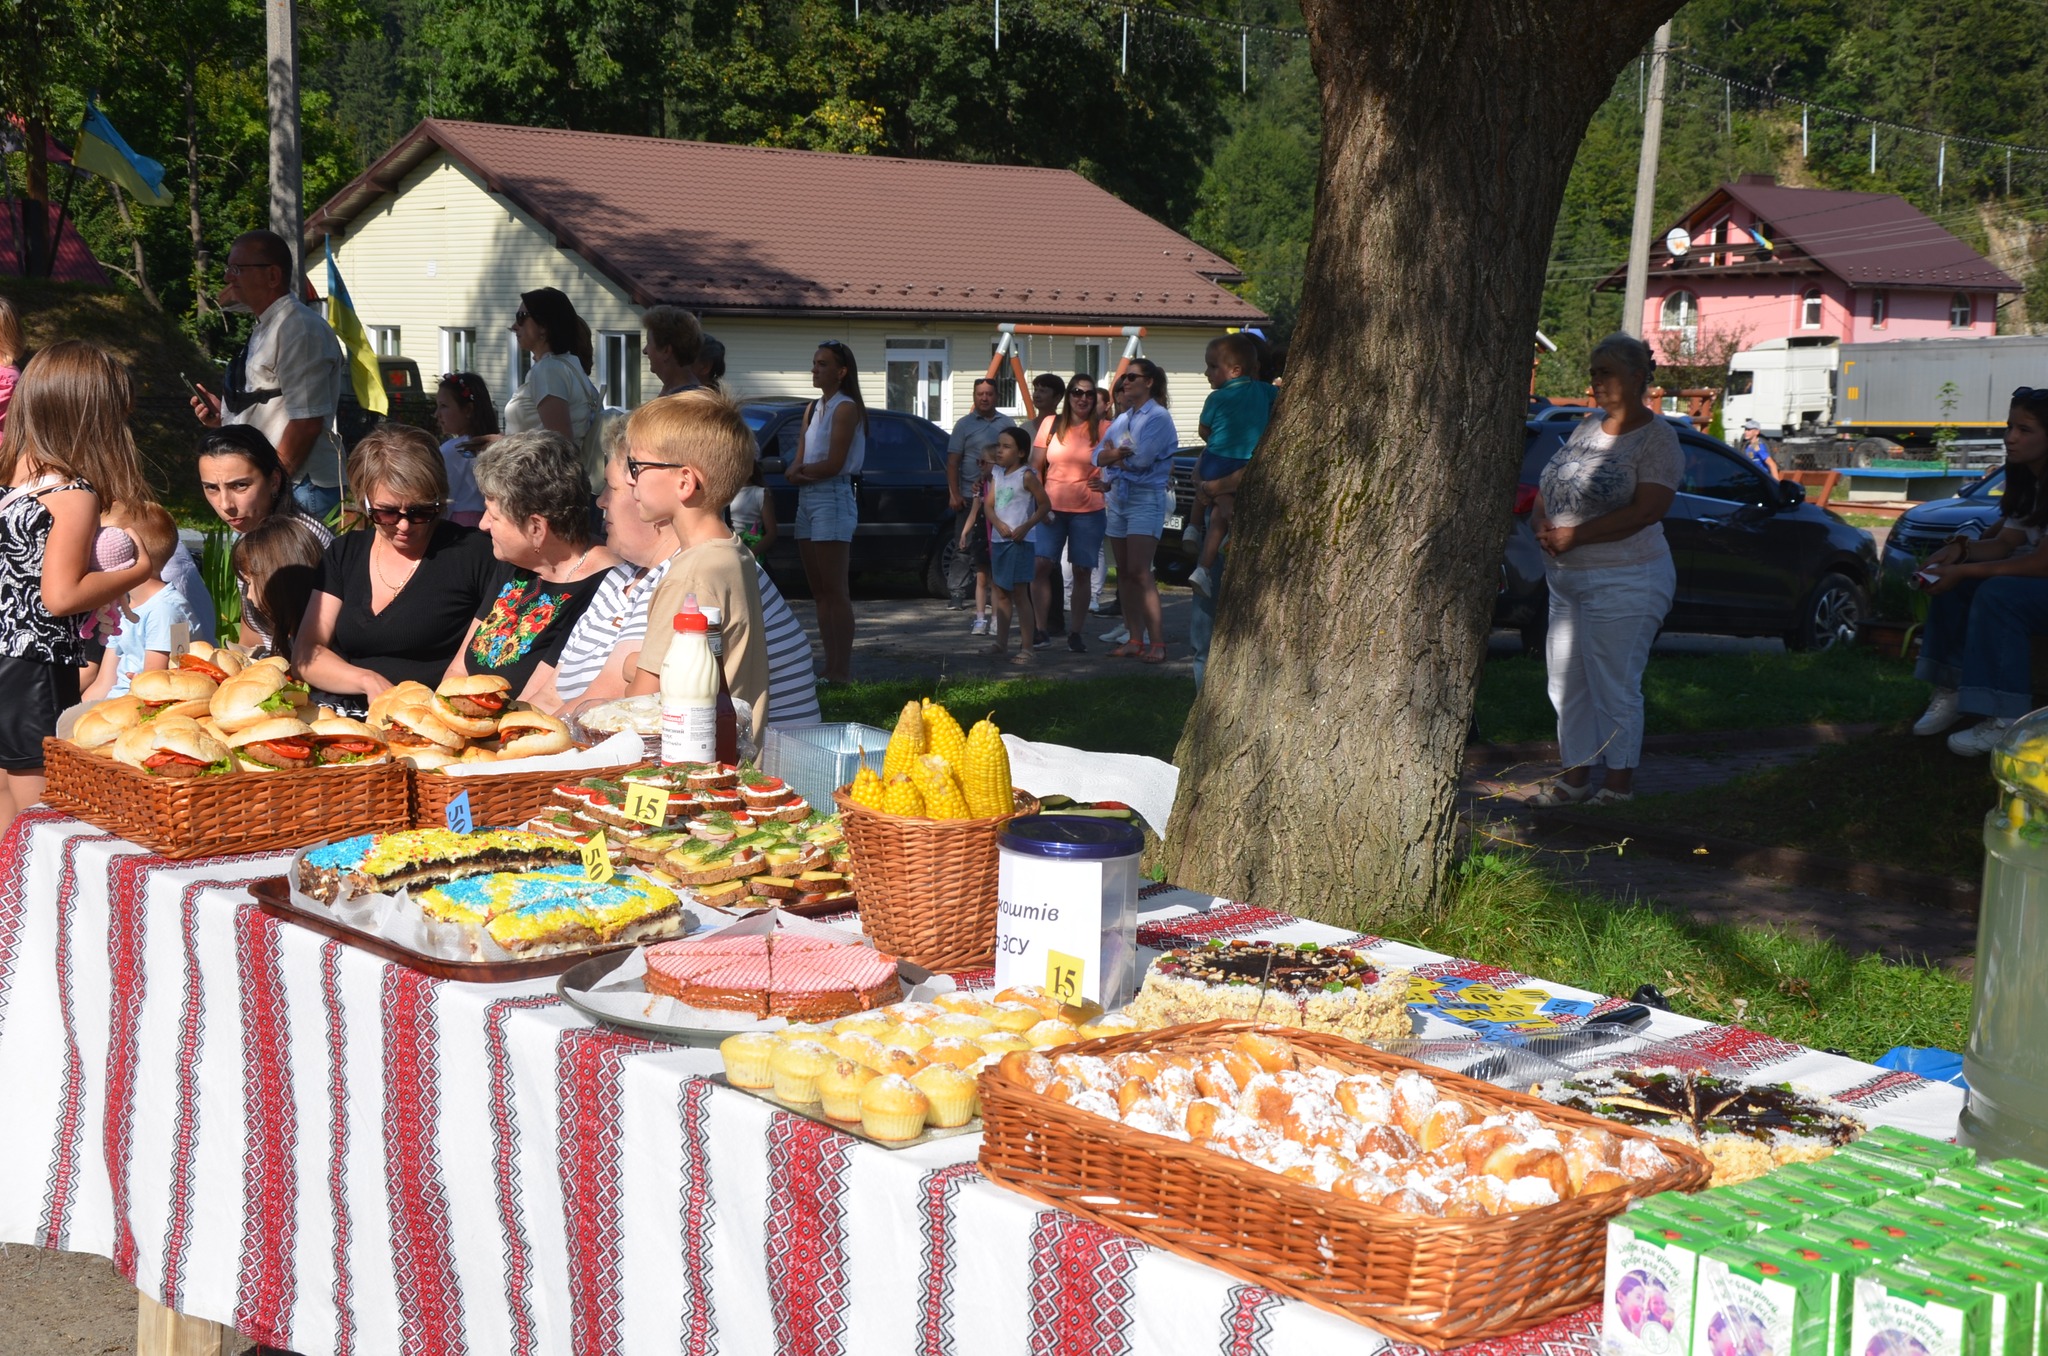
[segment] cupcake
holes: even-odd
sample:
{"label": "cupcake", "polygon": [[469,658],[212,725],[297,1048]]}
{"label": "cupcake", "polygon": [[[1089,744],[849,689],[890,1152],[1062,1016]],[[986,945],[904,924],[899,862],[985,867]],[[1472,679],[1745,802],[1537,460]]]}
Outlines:
{"label": "cupcake", "polygon": [[815,1041],[799,1040],[790,1042],[782,1042],[771,1058],[772,1085],[775,1096],[784,1101],[801,1104],[816,1102],[818,1098],[818,1079],[837,1058],[827,1047]]}
{"label": "cupcake", "polygon": [[831,1035],[820,1042],[841,1058],[850,1059],[871,1069],[880,1070],[887,1048],[872,1036],[863,1032],[855,1031]]}
{"label": "cupcake", "polygon": [[933,1037],[973,1037],[994,1030],[994,1023],[979,1015],[949,1012],[942,1012],[924,1025]]}
{"label": "cupcake", "polygon": [[920,1050],[934,1039],[934,1033],[924,1026],[905,1022],[890,1028],[879,1037],[883,1044],[901,1048],[914,1052]]}
{"label": "cupcake", "polygon": [[870,1011],[850,1015],[832,1024],[832,1031],[837,1034],[860,1033],[879,1040],[881,1036],[895,1024],[885,1013]]}
{"label": "cupcake", "polygon": [[1135,1019],[1121,1013],[1103,1015],[1081,1024],[1078,1031],[1082,1039],[1089,1039],[1130,1034],[1144,1029]]}
{"label": "cupcake", "polygon": [[1016,1032],[994,1031],[972,1039],[987,1054],[999,1056],[1014,1051],[1026,1051],[1034,1048],[1029,1040]]}
{"label": "cupcake", "polygon": [[836,1029],[832,1026],[800,1022],[790,1022],[775,1033],[778,1039],[785,1041],[809,1040],[821,1042]]}
{"label": "cupcake", "polygon": [[921,1071],[930,1063],[919,1053],[909,1051],[897,1046],[883,1046],[881,1060],[873,1066],[882,1074],[895,1074],[907,1077]]}
{"label": "cupcake", "polygon": [[860,1093],[861,1124],[866,1133],[878,1139],[896,1141],[913,1139],[923,1132],[930,1106],[927,1096],[909,1079],[898,1075],[883,1075],[867,1083]]}
{"label": "cupcake", "polygon": [[781,1045],[771,1032],[744,1032],[729,1037],[720,1044],[727,1079],[735,1087],[758,1089],[770,1087],[774,1083],[769,1062]]}
{"label": "cupcake", "polygon": [[861,1121],[861,1094],[866,1085],[878,1076],[875,1071],[853,1060],[843,1058],[836,1061],[818,1078],[818,1089],[824,1114],[831,1119],[848,1122]]}
{"label": "cupcake", "polygon": [[989,1018],[998,1030],[1022,1033],[1048,1017],[1033,1006],[1015,1002],[1003,1002],[996,1005]]}
{"label": "cupcake", "polygon": [[925,1095],[929,1108],[929,1124],[934,1128],[946,1129],[964,1125],[973,1115],[976,1086],[975,1079],[964,1072],[944,1065],[934,1065],[911,1078],[912,1084]]}
{"label": "cupcake", "polygon": [[931,1003],[915,1001],[902,1001],[885,1006],[878,1010],[900,1024],[922,1024],[937,1016],[942,1009]]}
{"label": "cupcake", "polygon": [[987,1055],[986,1051],[972,1039],[954,1036],[946,1036],[935,1040],[917,1053],[930,1064],[946,1066],[962,1070],[970,1069]]}
{"label": "cupcake", "polygon": [[983,1017],[989,1017],[991,1005],[982,999],[961,991],[938,994],[933,1000],[933,1004],[945,1012]]}
{"label": "cupcake", "polygon": [[1034,1047],[1044,1048],[1073,1043],[1079,1039],[1078,1029],[1066,1023],[1051,1018],[1037,1023],[1022,1033],[1026,1040]]}
{"label": "cupcake", "polygon": [[997,1006],[1013,1003],[1023,1004],[1034,1009],[1043,1017],[1054,1017],[1062,1007],[1059,1001],[1036,986],[1015,986],[1000,991],[994,996]]}

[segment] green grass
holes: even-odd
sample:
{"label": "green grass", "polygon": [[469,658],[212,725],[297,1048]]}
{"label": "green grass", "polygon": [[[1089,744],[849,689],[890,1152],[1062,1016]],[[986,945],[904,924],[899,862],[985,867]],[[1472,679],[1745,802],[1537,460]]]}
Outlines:
{"label": "green grass", "polygon": [[1887,515],[1838,511],[1839,515],[1849,525],[1869,530],[1888,528],[1897,521],[1895,516]]}
{"label": "green grass", "polygon": [[[1925,687],[1912,678],[1910,666],[1860,648],[1812,653],[1654,655],[1644,673],[1645,733],[1692,733],[1816,723],[1891,722],[1916,716],[1925,704]],[[1489,659],[1480,681],[1476,715],[1481,739],[1506,744],[1555,738],[1555,714],[1546,694],[1546,670],[1540,655]]]}
{"label": "green grass", "polygon": [[1970,985],[1939,968],[1888,962],[1877,955],[1854,957],[1835,944],[1762,928],[1698,924],[1640,903],[1619,903],[1573,889],[1520,856],[1484,854],[1466,860],[1450,909],[1436,921],[1393,918],[1376,923],[1373,930],[1433,949],[1608,994],[1627,996],[1645,982],[1662,988],[1675,1010],[1709,1021],[1735,1023],[1816,1048],[1835,1049],[1868,1061],[1897,1044],[1960,1049],[1966,1038],[1971,1004]]}
{"label": "green grass", "polygon": [[1965,760],[1950,753],[1941,739],[1920,738],[1896,730],[1817,750],[1811,757],[1698,791],[1649,796],[1605,812],[1633,822],[1665,826],[1975,880],[1982,872],[1981,825],[1998,792],[1984,759]]}
{"label": "green grass", "polygon": [[930,684],[915,681],[858,683],[820,690],[821,704],[826,721],[856,721],[891,730],[905,701],[931,695],[944,702],[965,727],[990,714],[1001,729],[1025,739],[1094,751],[1143,754],[1170,761],[1195,695],[1191,678],[1135,676],[1066,680],[1038,678],[989,679],[947,682],[935,693]]}

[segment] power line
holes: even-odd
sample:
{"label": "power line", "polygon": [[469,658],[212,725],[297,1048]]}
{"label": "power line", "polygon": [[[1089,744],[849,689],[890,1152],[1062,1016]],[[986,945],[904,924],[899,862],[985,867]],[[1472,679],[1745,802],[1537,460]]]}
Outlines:
{"label": "power line", "polygon": [[1969,136],[1892,121],[1778,93],[1725,75],[1681,58],[1673,58],[1676,64],[1691,72],[1734,89],[1741,89],[1772,103],[1785,104],[1855,123],[1865,124],[1872,127],[1966,145],[2027,155],[2048,156],[2048,149]]}

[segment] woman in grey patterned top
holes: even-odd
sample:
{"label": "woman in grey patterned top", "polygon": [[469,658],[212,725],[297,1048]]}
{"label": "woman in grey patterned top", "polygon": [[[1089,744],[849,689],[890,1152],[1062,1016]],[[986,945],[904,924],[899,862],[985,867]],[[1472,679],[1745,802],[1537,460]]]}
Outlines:
{"label": "woman in grey patterned top", "polygon": [[[1675,595],[1675,570],[1661,525],[1683,476],[1684,456],[1673,428],[1644,403],[1655,362],[1643,341],[1619,332],[1599,342],[1589,360],[1590,385],[1604,416],[1588,416],[1543,469],[1530,522],[1548,559],[1549,615],[1546,649],[1549,695],[1557,711],[1562,772],[1530,800],[1533,805],[1631,799],[1633,772],[1639,760],[1643,723],[1641,679],[1652,642]],[[1608,771],[1597,794],[1589,774],[1601,762]]]}

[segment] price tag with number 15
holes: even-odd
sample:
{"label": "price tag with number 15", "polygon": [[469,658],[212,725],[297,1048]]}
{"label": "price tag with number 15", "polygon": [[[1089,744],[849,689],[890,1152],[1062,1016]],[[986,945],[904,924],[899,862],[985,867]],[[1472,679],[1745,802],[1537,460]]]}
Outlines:
{"label": "price tag with number 15", "polygon": [[658,828],[665,824],[670,794],[668,789],[636,784],[626,786],[624,812],[628,818]]}
{"label": "price tag with number 15", "polygon": [[1045,984],[1046,992],[1065,1006],[1083,1002],[1084,989],[1085,962],[1079,958],[1055,951],[1048,951]]}

